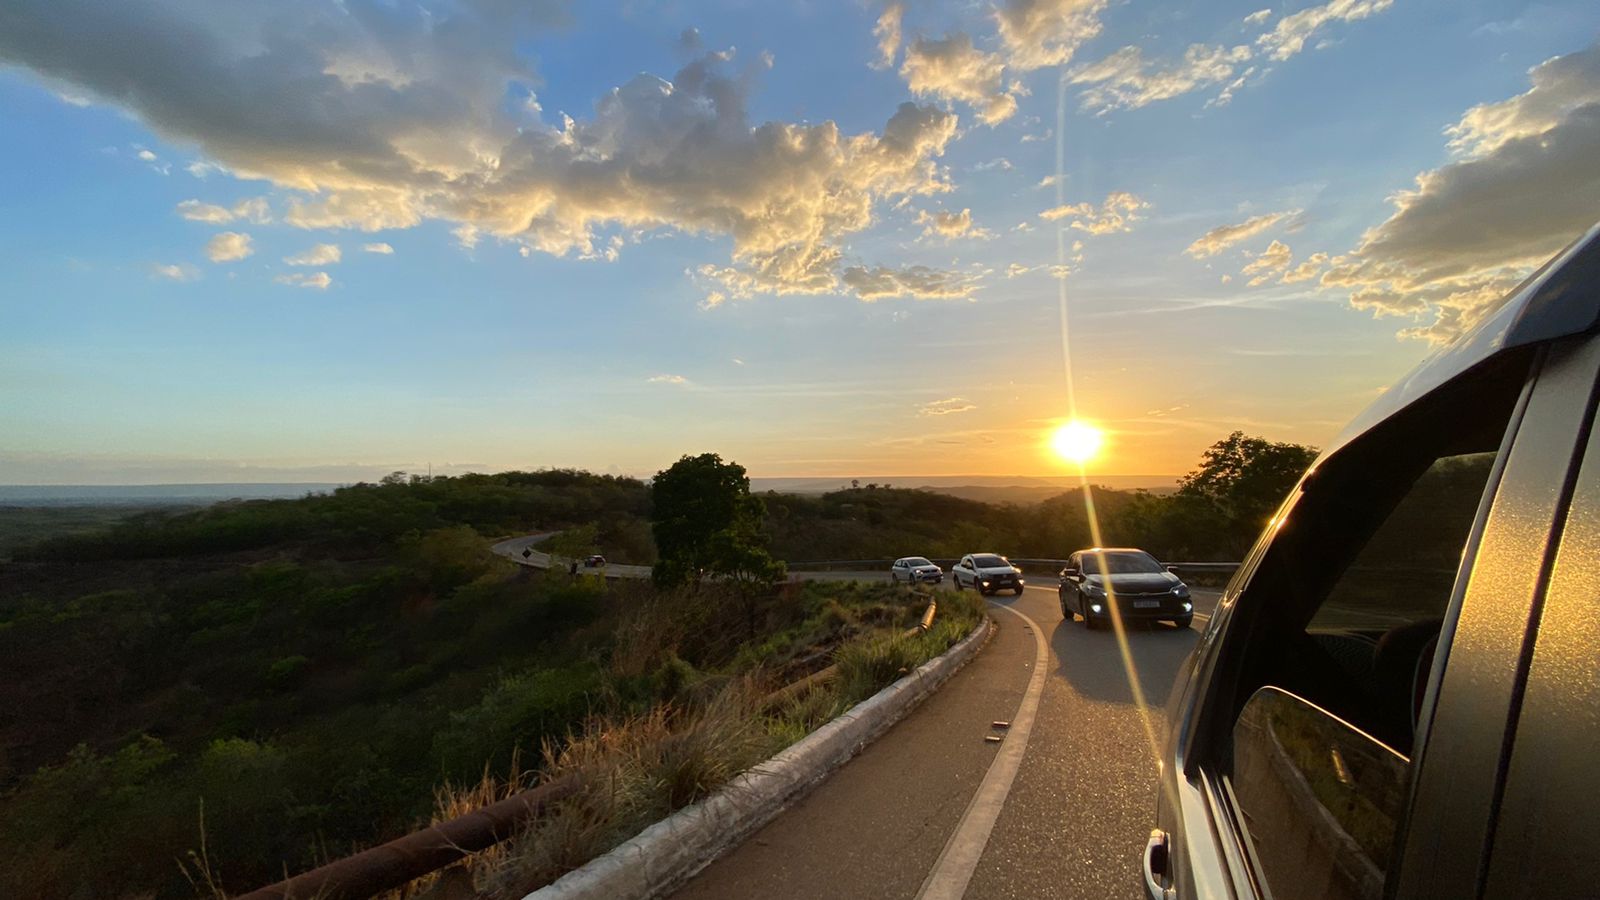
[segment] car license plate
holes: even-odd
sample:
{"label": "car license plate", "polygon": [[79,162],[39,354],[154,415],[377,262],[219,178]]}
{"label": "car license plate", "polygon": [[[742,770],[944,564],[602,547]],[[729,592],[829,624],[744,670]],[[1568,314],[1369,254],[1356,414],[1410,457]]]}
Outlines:
{"label": "car license plate", "polygon": [[1137,600],[1132,603],[1133,608],[1157,608],[1161,605],[1159,600]]}

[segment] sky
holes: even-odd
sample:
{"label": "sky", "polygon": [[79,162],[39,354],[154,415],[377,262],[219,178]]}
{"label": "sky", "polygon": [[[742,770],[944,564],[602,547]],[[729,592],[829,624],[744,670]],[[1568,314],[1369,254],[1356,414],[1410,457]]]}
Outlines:
{"label": "sky", "polygon": [[4,0],[0,23],[0,484],[354,480],[398,469],[444,473],[566,466],[646,476],[687,453],[716,452],[761,476],[1060,475],[1047,435],[1073,416],[1107,431],[1091,474],[1172,476],[1193,468],[1204,447],[1234,431],[1314,445],[1327,440],[1392,382],[1481,317],[1523,276],[1600,217],[1600,10],[1593,2],[1350,0],[1285,5],[1032,0],[951,3],[476,0],[221,2],[214,0]]}

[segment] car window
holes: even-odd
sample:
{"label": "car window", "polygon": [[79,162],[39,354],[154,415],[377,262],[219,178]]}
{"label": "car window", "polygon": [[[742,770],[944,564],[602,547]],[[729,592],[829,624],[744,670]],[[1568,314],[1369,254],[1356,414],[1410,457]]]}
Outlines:
{"label": "car window", "polygon": [[1084,558],[1093,574],[1152,574],[1161,573],[1166,571],[1154,558],[1143,552],[1108,552],[1087,554]]}
{"label": "car window", "polygon": [[977,557],[973,558],[973,564],[978,567],[983,568],[1005,567],[1010,565],[1003,557],[989,555]]}
{"label": "car window", "polygon": [[1223,669],[1234,677],[1230,708],[1213,760],[1236,809],[1240,840],[1267,895],[1276,898],[1381,898],[1400,816],[1414,735],[1437,645],[1467,545],[1526,376],[1527,359],[1506,361],[1355,440],[1308,475],[1240,597],[1222,644]]}

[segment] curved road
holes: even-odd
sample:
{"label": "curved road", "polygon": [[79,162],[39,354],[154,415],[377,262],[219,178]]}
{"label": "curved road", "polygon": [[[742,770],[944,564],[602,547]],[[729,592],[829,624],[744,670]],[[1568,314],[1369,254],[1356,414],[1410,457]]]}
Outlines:
{"label": "curved road", "polygon": [[[714,863],[673,896],[681,900],[860,898],[1087,898],[1138,898],[1143,895],[1139,857],[1153,823],[1158,768],[1115,634],[1061,618],[1053,586],[1030,586],[1021,597],[995,598],[993,616],[1000,627],[984,652],[894,728],[740,847]],[[1127,631],[1130,657],[1155,737],[1164,738],[1163,709],[1178,668],[1199,635],[1163,624]],[[1220,592],[1196,589],[1196,628],[1203,628]],[[1006,730],[990,727],[996,720],[1013,723]],[[988,735],[1006,735],[1001,743],[984,740]],[[1034,677],[1041,655],[1045,672]]]}

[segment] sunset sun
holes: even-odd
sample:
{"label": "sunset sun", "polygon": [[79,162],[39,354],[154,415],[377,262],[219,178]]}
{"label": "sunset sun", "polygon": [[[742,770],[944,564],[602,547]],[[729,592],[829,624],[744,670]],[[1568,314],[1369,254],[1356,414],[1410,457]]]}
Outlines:
{"label": "sunset sun", "polygon": [[1074,420],[1061,424],[1051,435],[1050,444],[1057,456],[1064,460],[1081,466],[1096,458],[1100,451],[1104,440],[1104,434],[1102,430],[1086,422]]}

